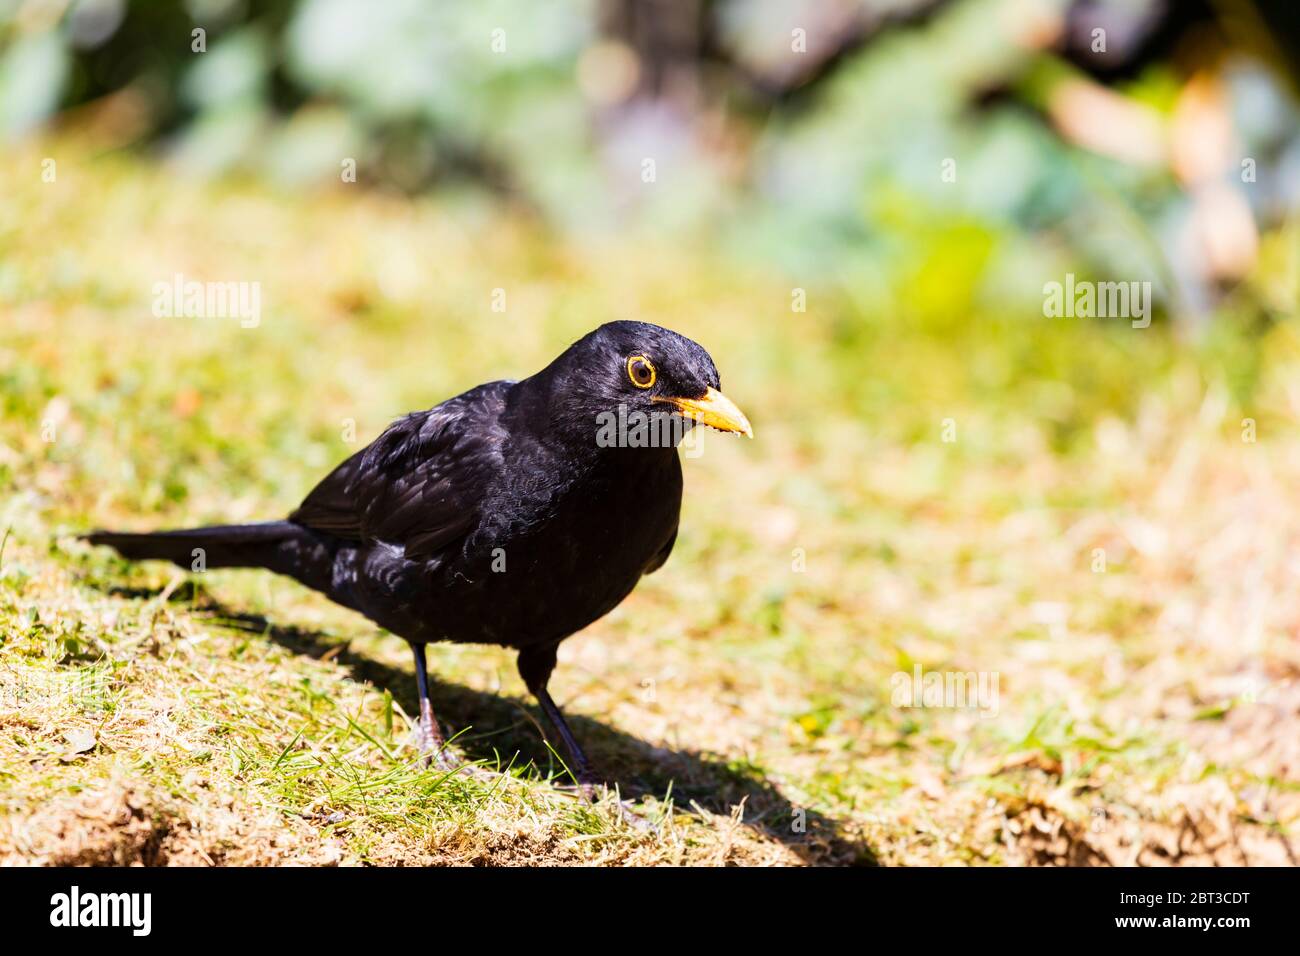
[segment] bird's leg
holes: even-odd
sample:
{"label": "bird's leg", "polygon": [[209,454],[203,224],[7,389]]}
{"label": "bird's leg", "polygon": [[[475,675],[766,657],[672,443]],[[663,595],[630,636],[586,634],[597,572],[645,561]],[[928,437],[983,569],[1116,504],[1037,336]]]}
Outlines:
{"label": "bird's leg", "polygon": [[556,645],[551,644],[543,646],[527,647],[520,651],[517,663],[520,674],[529,690],[537,699],[544,713],[555,729],[563,742],[572,762],[571,770],[584,797],[589,800],[593,799],[600,782],[592,770],[590,762],[572,732],[558,707],[548,693],[547,684],[556,662]]}
{"label": "bird's leg", "polygon": [[456,762],[449,752],[433,712],[428,693],[428,686],[425,651],[425,644],[411,644],[415,659],[419,698],[420,748],[426,766],[434,762],[443,769],[454,769]]}
{"label": "bird's leg", "polygon": [[[602,783],[559,709],[547,690],[548,681],[556,662],[556,644],[521,649],[518,659],[518,669],[527,686],[537,699],[543,711],[559,735],[569,753],[572,764],[570,769],[577,781],[580,794],[589,804],[594,802]],[[618,801],[616,805],[621,819],[632,828],[646,832],[656,832],[654,825],[630,809],[626,802]]]}
{"label": "bird's leg", "polygon": [[592,769],[590,762],[569,727],[562,713],[554,702],[546,688],[542,686],[535,694],[543,711],[560,736],[572,761],[572,770],[585,797],[592,799],[596,789],[600,785],[600,781]]}

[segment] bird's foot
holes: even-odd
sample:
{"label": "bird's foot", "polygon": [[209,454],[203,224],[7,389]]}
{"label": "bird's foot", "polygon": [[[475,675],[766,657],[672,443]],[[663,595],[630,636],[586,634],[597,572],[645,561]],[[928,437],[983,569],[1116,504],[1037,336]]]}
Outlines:
{"label": "bird's foot", "polygon": [[446,771],[456,771],[468,769],[444,744],[440,747],[434,748],[422,748],[422,764],[425,768],[434,767]]}
{"label": "bird's foot", "polygon": [[421,764],[425,768],[435,768],[446,773],[454,773],[467,777],[472,777],[484,782],[497,780],[502,775],[476,763],[468,762],[462,759],[454,753],[448,743],[439,738],[436,742],[430,739],[428,735],[421,732],[420,737]]}
{"label": "bird's foot", "polygon": [[462,769],[462,762],[452,753],[433,716],[431,708],[425,701],[417,731],[419,746],[423,767],[435,766],[439,769],[449,771]]}
{"label": "bird's foot", "polygon": [[420,722],[415,734],[419,738],[421,761],[426,767],[436,767],[440,770],[456,770],[460,768],[460,761],[447,745],[447,740],[443,735],[433,714],[433,708],[426,699],[420,702]]}
{"label": "bird's foot", "polygon": [[616,805],[620,819],[624,824],[641,833],[658,835],[660,831],[658,825],[630,808],[631,801],[618,801]]}
{"label": "bird's foot", "polygon": [[588,805],[596,805],[606,796],[613,795],[616,812],[623,823],[640,832],[647,833],[658,833],[658,827],[651,821],[631,809],[633,801],[620,799],[617,793],[589,772],[579,774],[576,786],[560,788],[574,792]]}

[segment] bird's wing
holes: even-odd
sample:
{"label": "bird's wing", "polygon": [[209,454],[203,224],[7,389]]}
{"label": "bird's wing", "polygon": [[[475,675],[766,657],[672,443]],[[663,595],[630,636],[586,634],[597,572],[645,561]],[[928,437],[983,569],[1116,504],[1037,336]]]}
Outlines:
{"label": "bird's wing", "polygon": [[665,564],[673,549],[678,535],[678,527],[674,526],[672,534],[669,538],[666,543],[656,554],[648,565],[643,573],[648,574],[655,572]]}
{"label": "bird's wing", "polygon": [[344,538],[359,540],[362,536],[360,518],[353,496],[349,493],[348,488],[359,471],[367,449],[363,449],[348,458],[317,484],[300,505],[289,517],[291,521]]}
{"label": "bird's wing", "polygon": [[293,522],[346,539],[379,541],[403,547],[406,558],[423,560],[470,531],[477,522],[483,493],[501,466],[497,420],[506,383],[491,383],[452,399],[428,411],[415,413],[398,420],[365,449],[346,460],[327,476],[289,517]]}

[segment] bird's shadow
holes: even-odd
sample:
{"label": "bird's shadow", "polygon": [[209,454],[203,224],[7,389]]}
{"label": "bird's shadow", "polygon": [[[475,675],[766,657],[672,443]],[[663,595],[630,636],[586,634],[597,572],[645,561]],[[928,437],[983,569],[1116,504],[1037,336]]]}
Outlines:
{"label": "bird's shadow", "polygon": [[[689,750],[670,750],[654,746],[590,717],[568,714],[568,720],[596,766],[613,772],[608,775],[624,797],[671,797],[678,808],[697,808],[711,814],[730,816],[737,805],[744,801],[743,825],[785,845],[807,863],[822,865],[879,865],[871,846],[845,833],[839,822],[811,808],[794,804],[756,769]],[[455,747],[469,759],[491,766],[513,762],[516,767],[531,763],[544,773],[562,775],[562,767],[541,733],[546,721],[537,705],[443,681],[431,675],[430,694],[443,729],[469,728],[455,737]],[[319,658],[327,654],[355,678],[387,689],[408,714],[418,713],[415,671],[393,667],[354,651],[348,645],[317,631],[278,625],[259,615],[230,610],[207,593],[188,591],[195,610],[229,627],[256,633],[297,654]],[[158,591],[112,588],[112,594],[133,597],[157,596]],[[186,588],[169,599],[184,601]]]}

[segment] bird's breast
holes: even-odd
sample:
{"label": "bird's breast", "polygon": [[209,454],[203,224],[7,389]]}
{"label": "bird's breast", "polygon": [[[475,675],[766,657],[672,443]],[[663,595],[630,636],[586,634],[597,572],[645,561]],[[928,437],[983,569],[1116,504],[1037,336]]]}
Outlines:
{"label": "bird's breast", "polygon": [[[472,621],[486,628],[491,642],[520,646],[561,639],[595,621],[624,599],[676,531],[681,499],[681,468],[675,452],[658,461],[629,462],[626,468],[613,467],[509,490],[485,514],[458,559],[439,568],[437,586],[458,596]],[[456,640],[478,640],[484,638],[452,637]]]}

